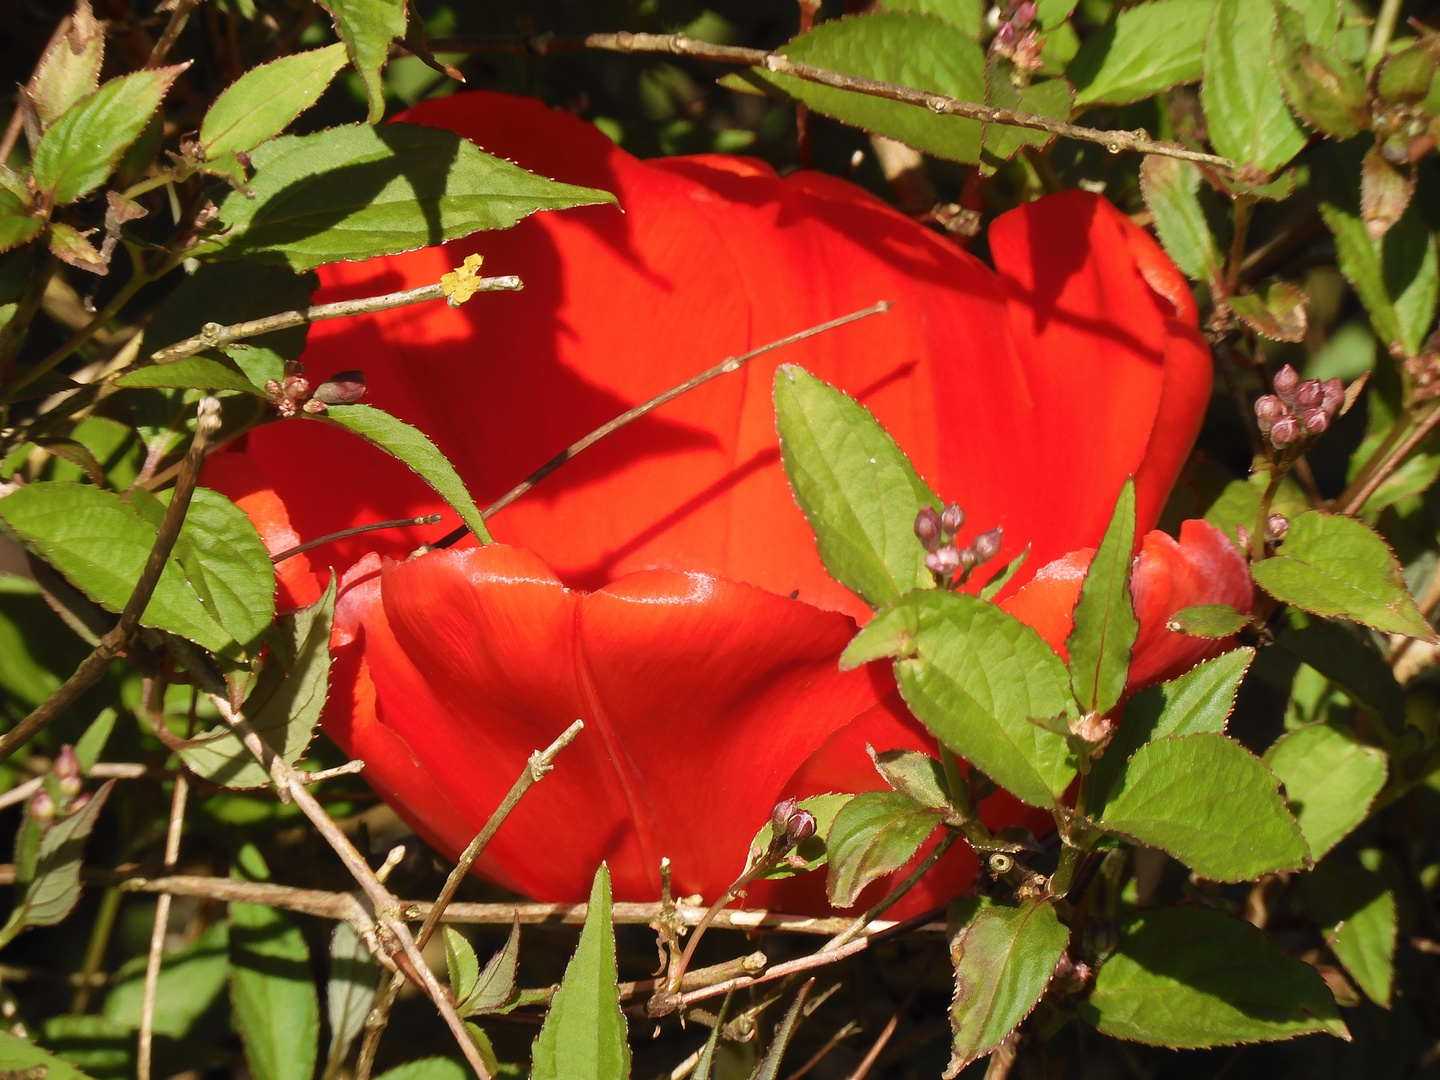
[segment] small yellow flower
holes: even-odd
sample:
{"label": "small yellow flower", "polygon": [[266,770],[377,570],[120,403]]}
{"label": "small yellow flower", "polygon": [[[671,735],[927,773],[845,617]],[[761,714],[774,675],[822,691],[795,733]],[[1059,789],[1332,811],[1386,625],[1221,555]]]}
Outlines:
{"label": "small yellow flower", "polygon": [[450,307],[457,308],[472,297],[479,290],[480,276],[479,271],[484,258],[478,254],[473,254],[466,257],[462,265],[454,270],[443,275],[441,279],[442,294],[445,296]]}

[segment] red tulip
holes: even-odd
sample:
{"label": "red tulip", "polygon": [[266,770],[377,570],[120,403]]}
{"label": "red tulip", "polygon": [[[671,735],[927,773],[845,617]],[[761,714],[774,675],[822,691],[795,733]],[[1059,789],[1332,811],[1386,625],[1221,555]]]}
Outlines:
{"label": "red tulip", "polygon": [[[599,860],[608,859],[617,899],[657,898],[661,857],[671,858],[677,894],[717,895],[741,871],[749,841],[780,796],[880,786],[862,747],[935,746],[899,701],[887,664],[842,674],[836,657],[869,611],[826,574],[780,468],[769,387],[776,362],[794,362],[855,395],[886,425],[934,488],[967,511],[966,539],[1000,524],[1006,541],[996,567],[1030,544],[1032,569],[1099,541],[1124,477],[1137,477],[1140,534],[1152,526],[1195,436],[1210,388],[1210,362],[1186,283],[1152,240],[1102,199],[1077,192],[1044,199],[996,219],[988,238],[998,272],[850,184],[812,172],[781,179],[755,160],[706,156],[640,162],[585,123],[533,101],[475,92],[423,104],[405,119],[449,128],[543,175],[614,191],[622,205],[537,215],[514,229],[395,257],[322,270],[322,302],[433,283],[471,252],[483,252],[486,273],[519,273],[524,293],[483,295],[455,311],[434,304],[314,327],[305,357],[312,382],[360,366],[372,401],[430,433],[484,505],[588,430],[722,358],[886,298],[892,312],[827,334],[708,384],[597,445],[494,520],[498,545],[403,557],[450,527],[364,535],[320,550],[345,572],[333,643],[337,664],[325,726],[397,811],[440,850],[454,855],[477,830],[535,750],[580,716],[588,728],[500,830],[480,867],[486,876],[539,899],[581,900]],[[289,511],[286,524],[271,506],[254,510],[261,526],[287,524],[307,539],[355,524],[442,509],[434,495],[402,467],[328,427],[295,419],[254,433],[236,474],[259,466]],[[1175,608],[1216,599],[1246,606],[1244,564],[1222,536],[1192,522],[1179,544],[1152,533],[1141,552],[1135,594],[1143,628],[1136,669],[1148,678],[1195,658],[1206,645],[1162,629]],[[1025,618],[1065,619],[1078,585],[1046,569],[1008,602]],[[1017,820],[1017,804],[997,796],[985,810],[994,821]],[[974,861],[957,850],[944,881],[966,876]],[[283,585],[296,603],[307,597],[293,570]]]}

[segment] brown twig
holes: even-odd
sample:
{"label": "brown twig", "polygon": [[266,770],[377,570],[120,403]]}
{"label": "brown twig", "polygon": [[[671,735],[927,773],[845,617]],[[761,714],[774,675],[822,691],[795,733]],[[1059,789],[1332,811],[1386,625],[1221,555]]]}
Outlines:
{"label": "brown twig", "polygon": [[[657,408],[719,376],[740,370],[746,363],[764,354],[888,310],[891,305],[889,301],[881,301],[869,307],[806,329],[774,341],[743,354],[727,358],[659,395],[627,411],[576,441],[498,499],[483,511],[482,518],[489,519],[528,492],[559,467],[604,438]],[[434,549],[449,547],[469,533],[468,528],[463,526],[428,547]]]}
{"label": "brown twig", "polygon": [[[532,752],[525,768],[508,793],[461,855],[416,936],[417,946],[423,949],[439,924],[445,911],[478,857],[529,789],[553,769],[555,757],[578,736],[585,724],[578,718],[545,750]],[[356,1080],[368,1080],[380,1040],[388,1023],[389,1015],[405,979],[398,971],[386,986],[377,992],[375,1004],[365,1022],[365,1034],[354,1073]]]}
{"label": "brown twig", "polygon": [[160,38],[154,47],[145,65],[146,68],[155,68],[161,65],[186,25],[190,15],[201,0],[174,0],[169,20]]}
{"label": "brown twig", "polygon": [[[136,779],[152,775],[157,776],[168,775],[161,771],[153,770],[144,765],[127,763],[98,763],[87,772],[89,777],[101,779]],[[43,774],[22,783],[0,795],[0,810],[24,802],[42,786],[45,778]]]}
{"label": "brown twig", "polygon": [[1440,422],[1440,404],[1436,404],[1427,412],[1410,433],[1393,448],[1377,466],[1369,471],[1359,483],[1343,494],[1338,503],[1341,514],[1352,515],[1358,513],[1378,488],[1399,466],[1405,458]]}
{"label": "brown twig", "polygon": [[199,403],[195,433],[179,471],[171,499],[158,529],[155,543],[135,587],[116,624],[62,685],[48,698],[0,739],[0,761],[7,759],[57,716],[103,675],[111,659],[123,650],[138,627],[140,618],[157,585],[178,537],[195,488],[209,439],[220,427],[218,399],[206,396]]}
{"label": "brown twig", "polygon": [[884,897],[855,920],[848,928],[825,945],[821,951],[825,952],[840,948],[860,934],[875,920],[907,894],[950,848],[960,836],[958,832],[947,829],[944,836],[910,874]]}
{"label": "brown twig", "polygon": [[443,519],[441,514],[426,514],[418,517],[392,520],[356,526],[330,533],[287,549],[271,556],[272,564],[276,564],[319,546],[353,536],[384,529],[421,526],[437,524]]}
{"label": "brown twig", "polygon": [[[162,364],[193,356],[207,349],[221,348],[264,334],[330,319],[368,314],[443,298],[443,285],[435,284],[414,289],[359,299],[312,306],[303,310],[293,310],[229,325],[206,323],[197,335],[155,351],[150,357],[153,362]],[[478,291],[517,291],[523,288],[521,280],[514,275],[478,279]]]}
{"label": "brown twig", "polygon": [[[162,892],[158,897],[154,919],[145,976],[138,1041],[136,1068],[136,1080],[150,1080],[155,1006],[164,944],[167,931],[172,895]],[[175,775],[169,824],[164,854],[164,869],[171,870],[177,864],[189,783],[184,772]]]}

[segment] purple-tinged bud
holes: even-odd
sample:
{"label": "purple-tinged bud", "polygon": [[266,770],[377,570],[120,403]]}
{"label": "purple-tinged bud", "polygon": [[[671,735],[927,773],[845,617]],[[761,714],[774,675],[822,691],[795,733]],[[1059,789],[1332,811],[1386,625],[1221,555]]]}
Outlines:
{"label": "purple-tinged bud", "polygon": [[67,744],[62,746],[53,763],[52,772],[56,779],[58,789],[65,798],[69,799],[79,794],[83,787],[83,782],[79,763],[73,747]]}
{"label": "purple-tinged bud", "polygon": [[1017,6],[1010,20],[1017,26],[1023,28],[1030,26],[1038,15],[1038,4],[1033,0],[1025,0]]}
{"label": "purple-tinged bud", "polygon": [[1019,31],[1013,23],[1007,21],[1000,25],[991,43],[991,51],[1002,52],[1013,47],[1019,35]]}
{"label": "purple-tinged bud", "polygon": [[1254,408],[1258,424],[1262,433],[1268,435],[1274,423],[1278,420],[1287,415],[1288,411],[1283,403],[1277,396],[1267,394],[1260,397],[1256,400]]}
{"label": "purple-tinged bud", "polygon": [[1301,421],[1306,432],[1315,435],[1321,434],[1328,429],[1330,418],[1323,408],[1317,407],[1306,412],[1301,416]]}
{"label": "purple-tinged bud", "polygon": [[791,845],[797,845],[815,835],[818,827],[817,820],[813,814],[806,810],[798,810],[789,816],[786,831],[786,836]]}
{"label": "purple-tinged bud", "polygon": [[327,405],[352,404],[361,400],[366,395],[366,386],[363,372],[355,370],[338,373],[315,388],[314,396]]}
{"label": "purple-tinged bud", "polygon": [[271,379],[266,381],[264,388],[267,396],[273,401],[277,401],[283,398],[284,394],[283,388],[281,384],[278,380]]}
{"label": "purple-tinged bud", "polygon": [[1269,437],[1273,446],[1278,449],[1283,449],[1297,441],[1301,434],[1300,422],[1291,416],[1287,415],[1278,420],[1273,424],[1269,433]]}
{"label": "purple-tinged bud", "polygon": [[238,162],[247,169],[251,167],[252,163],[250,155],[243,151],[237,151],[235,155]]}
{"label": "purple-tinged bud", "polygon": [[301,375],[290,375],[283,380],[282,387],[285,397],[294,400],[302,400],[308,397],[311,389],[309,381]]}
{"label": "purple-tinged bud", "polygon": [[791,797],[776,803],[772,811],[771,825],[774,832],[777,837],[787,832],[789,821],[799,810],[797,801]]}
{"label": "purple-tinged bud", "polygon": [[1322,383],[1322,401],[1321,406],[1332,418],[1336,415],[1343,404],[1345,396],[1345,389],[1340,379],[1333,378]]}
{"label": "purple-tinged bud", "polygon": [[29,809],[31,817],[42,822],[53,820],[56,815],[57,809],[55,802],[49,793],[42,789],[35,794],[30,803]]}
{"label": "purple-tinged bud", "polygon": [[977,565],[985,562],[995,557],[1001,549],[1003,540],[1003,528],[998,527],[979,534],[972,542],[971,548],[974,553]]}
{"label": "purple-tinged bud", "polygon": [[1306,380],[1297,385],[1295,392],[1295,400],[1296,408],[1302,411],[1307,411],[1321,406],[1323,399],[1323,387],[1317,380]]}
{"label": "purple-tinged bud", "polygon": [[961,569],[967,574],[979,563],[975,552],[972,547],[967,547],[959,551],[958,555]]}
{"label": "purple-tinged bud", "polygon": [[934,553],[940,545],[942,532],[942,517],[933,507],[925,506],[917,514],[914,524],[915,535],[928,552]]}
{"label": "purple-tinged bud", "polygon": [[1284,539],[1288,531],[1289,522],[1283,514],[1273,513],[1267,517],[1265,534],[1267,543],[1277,543]]}
{"label": "purple-tinged bud", "polygon": [[948,503],[940,516],[940,523],[943,534],[947,540],[953,538],[963,527],[965,520],[964,510],[956,503]]}
{"label": "purple-tinged bud", "polygon": [[1287,405],[1293,405],[1293,393],[1300,380],[1298,374],[1291,365],[1286,364],[1276,374],[1273,380],[1273,390]]}
{"label": "purple-tinged bud", "polygon": [[317,398],[312,397],[303,404],[303,411],[309,414],[316,415],[321,414],[327,411],[327,405],[322,401]]}
{"label": "purple-tinged bud", "polygon": [[953,544],[948,544],[928,554],[925,561],[927,567],[932,573],[943,576],[952,575],[961,566],[964,553],[960,552]]}

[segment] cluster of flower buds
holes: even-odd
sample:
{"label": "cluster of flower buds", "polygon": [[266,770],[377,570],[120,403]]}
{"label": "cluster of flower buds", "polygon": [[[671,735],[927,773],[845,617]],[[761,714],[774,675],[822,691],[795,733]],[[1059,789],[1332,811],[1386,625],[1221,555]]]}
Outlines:
{"label": "cluster of flower buds", "polygon": [[283,380],[268,380],[265,386],[266,395],[283,418],[291,418],[300,410],[312,414],[324,413],[329,405],[353,404],[361,400],[366,392],[363,373],[359,371],[341,372],[312,390],[309,380],[304,377],[304,365],[296,361],[286,361]]}
{"label": "cluster of flower buds", "polygon": [[1259,428],[1276,449],[1284,449],[1324,433],[1339,413],[1344,402],[1345,390],[1339,379],[1331,379],[1324,382],[1300,379],[1294,368],[1287,364],[1275,376],[1273,382],[1274,393],[1260,396],[1254,406]]}
{"label": "cluster of flower buds", "polygon": [[[788,798],[776,803],[772,811],[771,824],[773,834],[768,853],[770,859],[778,859],[815,835],[818,827],[817,819],[810,811],[800,808],[795,798]],[[801,868],[806,865],[806,858],[797,854],[790,854],[784,858],[792,867]]]}
{"label": "cluster of flower buds", "polygon": [[40,788],[29,802],[29,816],[38,822],[47,823],[59,817],[68,816],[84,808],[91,800],[91,794],[83,792],[83,774],[73,747],[67,744],[61,747],[52,765],[51,772],[52,785]]}
{"label": "cluster of flower buds", "polygon": [[[1288,532],[1289,523],[1287,518],[1281,513],[1272,513],[1267,517],[1265,531],[1265,542],[1268,547],[1273,547],[1283,541]],[[1251,540],[1251,532],[1245,525],[1236,525],[1237,538],[1242,548],[1249,548]]]}
{"label": "cluster of flower buds", "polygon": [[917,515],[914,526],[915,534],[927,551],[926,567],[946,584],[958,577],[962,583],[974,568],[995,557],[1002,546],[1003,529],[999,527],[978,534],[967,548],[959,548],[953,541],[965,522],[965,514],[958,504],[950,503],[940,513],[926,505]]}
{"label": "cluster of flower buds", "polygon": [[1034,71],[1041,66],[1041,47],[1037,32],[1032,27],[1038,13],[1038,4],[1033,0],[1008,0],[997,9],[998,23],[995,34],[990,43],[990,54],[1008,58],[1022,71]]}

